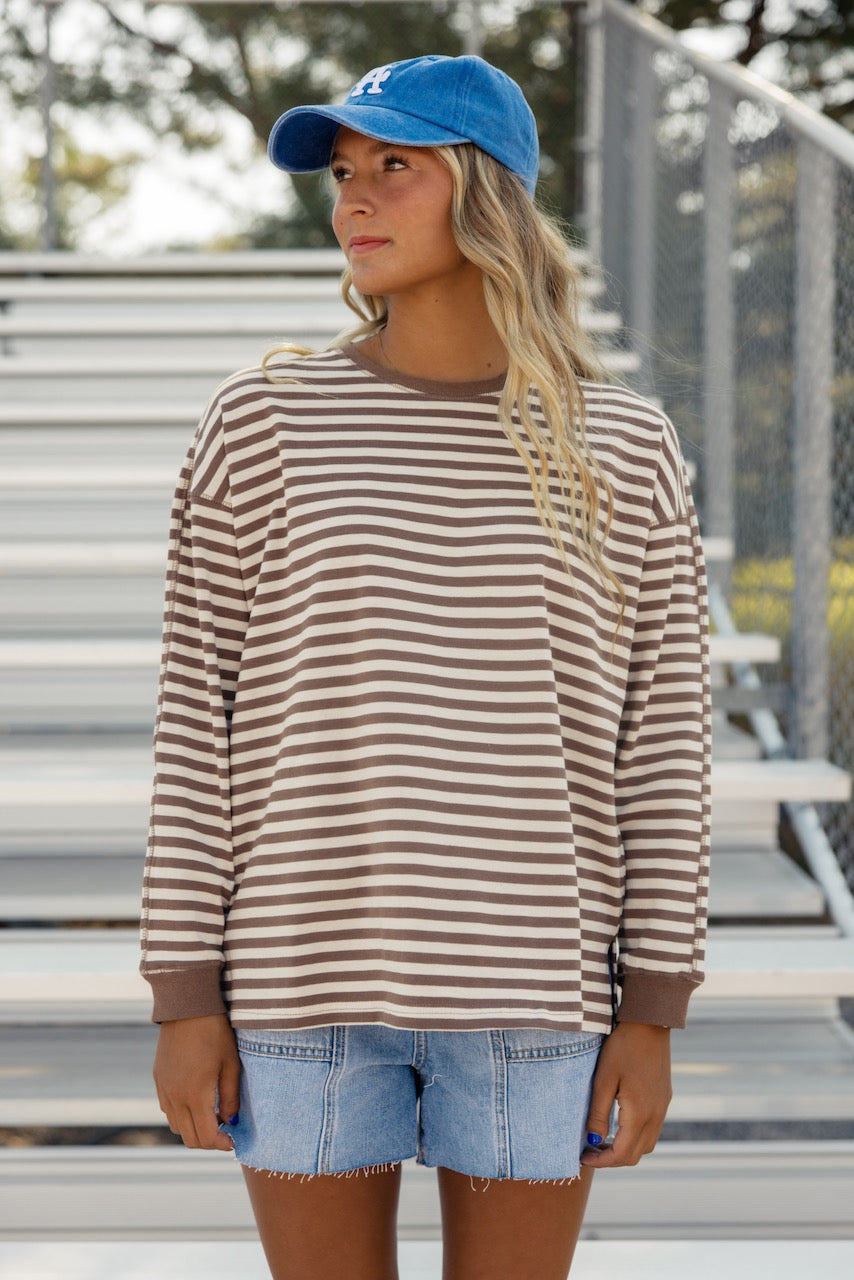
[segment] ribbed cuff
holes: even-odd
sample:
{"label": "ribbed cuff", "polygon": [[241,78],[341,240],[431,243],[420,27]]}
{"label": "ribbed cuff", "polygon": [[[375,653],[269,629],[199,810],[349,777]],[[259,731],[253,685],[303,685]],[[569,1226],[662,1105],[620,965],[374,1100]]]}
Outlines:
{"label": "ribbed cuff", "polygon": [[154,999],[152,1018],[154,1023],[225,1013],[226,1009],[220,986],[220,964],[192,964],[180,969],[142,973],[152,988]]}
{"label": "ribbed cuff", "polygon": [[622,992],[617,1017],[617,1022],[637,1022],[667,1027],[682,1028],[686,1023],[688,1003],[691,995],[703,979],[670,975],[632,972],[619,975]]}

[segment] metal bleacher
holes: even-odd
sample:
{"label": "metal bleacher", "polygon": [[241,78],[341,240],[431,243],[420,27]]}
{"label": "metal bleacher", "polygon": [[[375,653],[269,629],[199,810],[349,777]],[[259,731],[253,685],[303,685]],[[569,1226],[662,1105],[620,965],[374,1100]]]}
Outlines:
{"label": "metal bleacher", "polygon": [[[132,262],[0,254],[0,1020],[0,1126],[7,1134],[80,1130],[80,1142],[0,1146],[0,1276],[29,1276],[15,1249],[35,1240],[65,1241],[70,1250],[63,1276],[75,1277],[73,1242],[100,1241],[79,1276],[124,1275],[116,1259],[122,1241],[206,1241],[232,1250],[195,1275],[264,1275],[238,1170],[227,1157],[165,1145],[94,1146],[84,1134],[125,1129],[164,1132],[150,1080],[153,1039],[146,986],[138,976],[136,927],[147,811],[167,520],[172,487],[195,422],[216,382],[284,337],[322,346],[349,321],[337,290],[338,253],[309,251],[219,256],[183,255]],[[714,718],[712,921],[707,982],[695,999],[689,1028],[674,1037],[675,1089],[668,1136],[638,1168],[601,1174],[595,1184],[577,1271],[581,1280],[607,1275],[705,1277],[706,1271],[680,1263],[679,1239],[768,1237],[810,1240],[800,1272],[796,1247],[781,1251],[772,1273],[782,1280],[826,1263],[829,1276],[853,1237],[854,1141],[788,1137],[784,1126],[854,1119],[854,1034],[839,1013],[839,1000],[854,996],[854,939],[838,924],[820,875],[779,847],[780,805],[846,800],[850,779],[824,760],[763,759],[762,744],[718,708]],[[409,1280],[428,1275],[439,1223],[434,1181],[421,1169],[406,1169],[400,1223]],[[777,661],[779,643],[770,637],[721,631],[711,641],[716,688],[723,695],[738,668]],[[688,1125],[782,1125],[776,1139],[686,1138]],[[587,323],[607,344],[620,319],[596,310],[597,279],[587,272]],[[646,1271],[643,1250],[621,1263],[620,1242],[670,1239]],[[149,1264],[149,1275],[189,1275],[175,1252]],[[632,360],[615,346],[607,357],[615,373],[630,377]],[[718,1274],[731,1265],[709,1244]],[[710,558],[728,553],[710,542]]]}

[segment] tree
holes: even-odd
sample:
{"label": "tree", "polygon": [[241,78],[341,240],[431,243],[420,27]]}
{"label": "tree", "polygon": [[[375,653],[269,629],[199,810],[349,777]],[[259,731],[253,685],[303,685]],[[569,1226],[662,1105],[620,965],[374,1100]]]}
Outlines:
{"label": "tree", "polygon": [[843,126],[854,130],[854,0],[788,0],[782,5],[765,0],[641,0],[641,6],[662,22],[677,30],[729,25],[741,29],[743,42],[734,59],[743,66],[752,66],[772,52],[777,54],[776,65],[779,69],[775,77],[782,86],[805,98]]}
{"label": "tree", "polygon": [[[430,51],[455,55],[464,51],[466,6],[447,2],[275,4],[144,4],[139,0],[87,0],[99,20],[72,56],[58,61],[57,98],[67,128],[80,118],[117,124],[131,117],[159,137],[175,139],[186,154],[217,147],[229,117],[249,126],[249,144],[260,155],[273,122],[285,109],[305,102],[339,98],[368,67]],[[574,212],[576,145],[573,4],[510,3],[485,32],[484,55],[519,80],[542,124],[543,194],[568,219]],[[328,184],[316,177],[296,177],[292,184],[294,199],[288,211],[283,178],[283,209],[246,217],[246,224],[235,233],[234,243],[283,246],[332,243],[328,214]],[[33,113],[38,91],[41,34],[30,7],[19,0],[0,0],[0,48],[11,71],[5,89],[17,111]]]}

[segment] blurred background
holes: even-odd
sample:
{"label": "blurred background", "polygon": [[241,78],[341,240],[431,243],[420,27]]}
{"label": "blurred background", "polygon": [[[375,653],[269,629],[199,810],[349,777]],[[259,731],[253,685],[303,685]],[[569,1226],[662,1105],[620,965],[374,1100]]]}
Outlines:
{"label": "blurred background", "polygon": [[[370,66],[431,50],[454,54],[475,48],[522,83],[541,125],[544,160],[541,194],[572,222],[579,213],[578,28],[584,21],[585,5],[524,0],[398,0],[394,3],[185,3],[175,0],[3,0],[0,4],[0,110],[9,125],[0,139],[0,248],[13,249],[58,248],[121,254],[181,248],[225,249],[330,243],[320,186],[311,179],[290,182],[269,169],[263,154],[271,121],[293,104],[334,99]],[[637,7],[683,35],[685,46],[728,58],[791,91],[848,129],[854,127],[854,32],[851,0],[650,0]]]}

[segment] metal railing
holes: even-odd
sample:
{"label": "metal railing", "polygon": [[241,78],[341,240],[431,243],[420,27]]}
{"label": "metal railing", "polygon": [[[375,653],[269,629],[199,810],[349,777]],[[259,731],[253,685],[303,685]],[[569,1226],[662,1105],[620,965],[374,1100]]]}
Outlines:
{"label": "metal railing", "polygon": [[[698,474],[697,490],[706,534],[733,540],[735,560],[717,573],[738,626],[771,630],[784,639],[783,672],[792,689],[786,722],[789,746],[795,755],[828,756],[848,769],[854,766],[854,136],[739,66],[717,62],[686,48],[670,30],[619,0],[589,0],[585,60],[587,80],[585,231],[628,326],[627,339],[641,354],[640,390],[657,397],[675,420]],[[854,813],[840,805],[822,815],[847,878],[854,884]]]}

